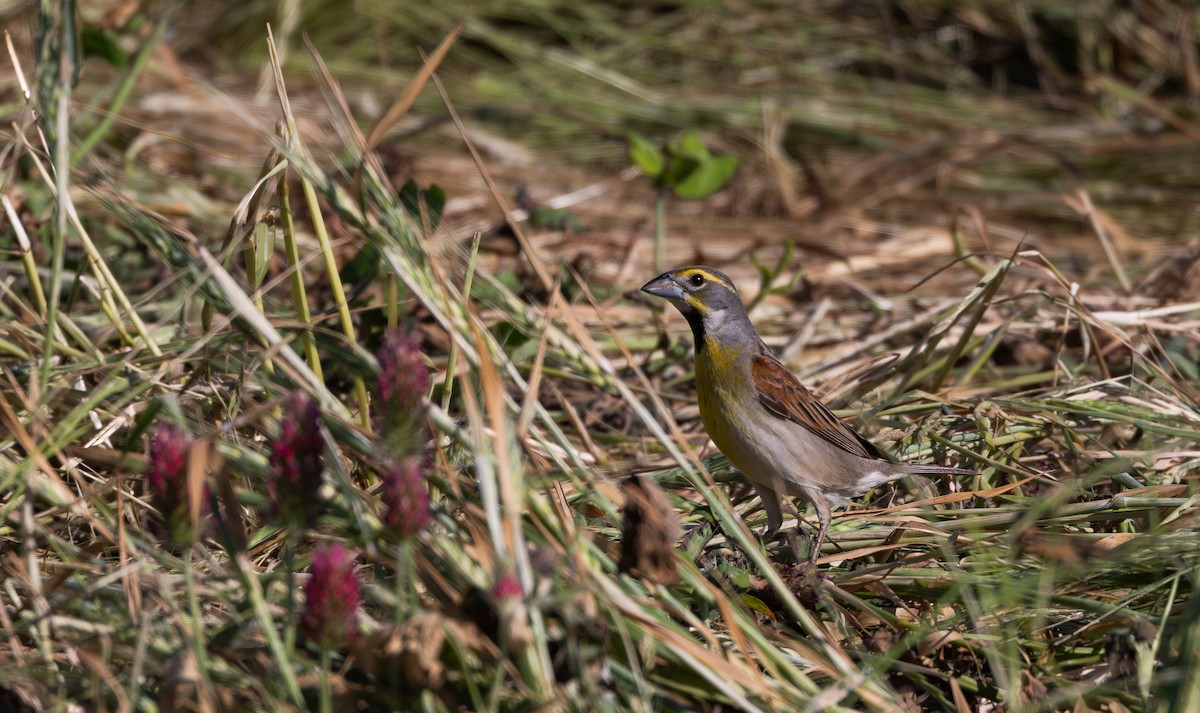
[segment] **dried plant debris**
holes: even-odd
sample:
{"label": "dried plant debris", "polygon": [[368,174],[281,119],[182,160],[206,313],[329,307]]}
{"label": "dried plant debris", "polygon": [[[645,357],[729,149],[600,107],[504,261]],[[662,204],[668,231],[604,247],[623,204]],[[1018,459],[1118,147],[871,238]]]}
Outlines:
{"label": "dried plant debris", "polygon": [[1175,251],[1159,262],[1138,284],[1136,288],[1137,293],[1168,304],[1194,302],[1200,299],[1200,240],[1183,249]]}
{"label": "dried plant debris", "polygon": [[446,675],[446,668],[442,660],[447,635],[456,636],[460,642],[465,638],[461,632],[451,629],[460,625],[434,611],[428,611],[417,615],[397,628],[382,628],[356,642],[354,651],[364,669],[372,675],[381,679],[394,675],[400,677],[396,684],[435,690],[442,686]]}
{"label": "dried plant debris", "polygon": [[677,579],[677,554],[676,547],[681,531],[678,515],[661,487],[650,478],[642,476],[631,476],[623,482],[625,499],[619,568],[623,571],[634,571],[661,585],[672,585]]}
{"label": "dried plant debris", "polygon": [[[301,3],[241,2],[187,3],[35,3],[9,14],[14,56],[0,82],[0,392],[0,710],[746,710],[1173,712],[1199,710],[1200,338],[1198,279],[1200,28],[1192,2],[850,3],[577,2]],[[699,421],[690,340],[631,290],[660,272],[661,267],[713,263],[736,282],[765,343],[842,417],[904,462],[964,464],[972,474],[883,486],[832,520],[826,559],[800,565],[809,513],[764,544],[758,498],[710,443]],[[660,190],[629,162],[629,133],[674,150],[690,177],[721,156],[714,194]]]}

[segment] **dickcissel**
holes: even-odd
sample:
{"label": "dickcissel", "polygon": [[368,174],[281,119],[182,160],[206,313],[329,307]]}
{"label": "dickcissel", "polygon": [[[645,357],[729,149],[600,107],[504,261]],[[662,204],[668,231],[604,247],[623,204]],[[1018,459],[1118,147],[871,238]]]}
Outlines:
{"label": "dickcissel", "polygon": [[973,472],[944,466],[892,463],[881,450],[832,413],[772,354],[757,334],[731,280],[719,270],[703,266],[685,266],[663,274],[644,285],[642,291],[669,300],[684,315],[694,334],[696,390],[702,422],[714,443],[751,482],[768,517],[762,540],[767,541],[782,525],[781,495],[798,496],[814,504],[819,524],[810,557],[816,562],[831,520],[831,507],[840,507],[874,487],[909,474],[967,474]]}

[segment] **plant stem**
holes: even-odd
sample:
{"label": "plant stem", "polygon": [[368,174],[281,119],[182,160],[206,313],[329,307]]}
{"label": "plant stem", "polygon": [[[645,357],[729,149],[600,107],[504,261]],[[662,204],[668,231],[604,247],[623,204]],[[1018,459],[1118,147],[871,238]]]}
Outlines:
{"label": "plant stem", "polygon": [[654,263],[656,272],[661,273],[665,271],[666,232],[666,217],[665,213],[666,201],[666,190],[660,190],[656,199],[655,216],[655,246]]}
{"label": "plant stem", "polygon": [[288,188],[288,172],[284,172],[280,179],[278,194],[280,201],[280,210],[283,227],[286,259],[291,272],[292,296],[297,319],[304,327],[299,335],[309,367],[317,378],[323,380],[323,375],[320,360],[312,330],[311,315],[307,301],[303,275],[295,233]]}
{"label": "plant stem", "polygon": [[399,293],[398,284],[398,280],[395,274],[389,273],[386,280],[386,325],[389,330],[394,329],[398,323],[399,312],[398,299]]}
{"label": "plant stem", "polygon": [[330,649],[322,647],[321,652],[320,702],[320,709],[321,713],[332,713],[333,709],[332,700],[332,692],[330,682],[332,667],[332,653]]}
{"label": "plant stem", "polygon": [[[448,357],[446,374],[442,389],[442,410],[449,410],[455,371],[457,367],[458,347],[456,342],[452,340]],[[464,282],[463,295],[464,302],[469,303],[475,272],[475,268],[479,250],[482,233],[476,232],[473,237],[471,251],[467,267],[466,277]]]}
{"label": "plant stem", "polygon": [[243,553],[234,558],[247,595],[268,647],[274,658],[285,687],[293,704],[299,709],[304,709],[304,699],[292,667],[291,658],[285,651],[276,629],[277,625],[270,613],[261,588],[257,573]]}
{"label": "plant stem", "polygon": [[284,647],[289,660],[293,656],[295,649],[296,625],[298,613],[298,608],[296,604],[295,589],[296,579],[294,561],[295,563],[296,539],[293,531],[289,529],[284,544],[283,560],[286,573],[287,593],[286,606],[288,614],[286,620],[284,636]]}
{"label": "plant stem", "polygon": [[[320,205],[311,182],[302,176],[301,184],[314,230],[318,239],[326,270],[326,276],[336,304],[344,336],[351,344],[358,345],[352,316],[343,286],[333,250],[323,218]],[[355,374],[353,379],[354,391],[359,407],[359,422],[365,428],[370,428],[369,398],[363,378]]]}
{"label": "plant stem", "polygon": [[193,653],[200,676],[199,684],[204,688],[200,698],[207,698],[211,689],[211,682],[208,675],[209,667],[207,660],[203,621],[196,589],[193,559],[193,547],[188,548],[184,555],[183,570],[189,613],[192,638]]}
{"label": "plant stem", "polygon": [[396,610],[395,619],[397,626],[401,625],[412,609],[414,590],[412,584],[413,568],[412,553],[411,549],[412,545],[410,538],[406,538],[397,546],[396,565]]}
{"label": "plant stem", "polygon": [[136,83],[137,78],[141,75],[155,49],[159,45],[167,26],[168,13],[163,9],[154,29],[136,55],[130,69],[122,79],[105,110],[99,113],[99,120],[89,133],[80,143],[72,154],[71,159],[72,165],[77,165],[108,132],[127,101]]}

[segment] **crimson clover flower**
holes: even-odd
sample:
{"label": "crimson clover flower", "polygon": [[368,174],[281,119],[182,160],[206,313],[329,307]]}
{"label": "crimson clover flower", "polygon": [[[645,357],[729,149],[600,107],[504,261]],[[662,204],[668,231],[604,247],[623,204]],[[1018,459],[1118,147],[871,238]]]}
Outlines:
{"label": "crimson clover flower", "polygon": [[384,524],[389,530],[402,539],[411,537],[427,526],[432,519],[429,496],[421,468],[421,461],[416,458],[409,458],[389,464],[382,476],[381,498],[385,507]]}
{"label": "crimson clover flower", "polygon": [[269,488],[276,512],[287,524],[300,527],[313,525],[322,508],[319,492],[322,484],[320,455],[323,448],[323,441],[320,429],[321,417],[318,405],[304,393],[297,393],[284,402],[280,433],[271,443],[269,459],[273,475]]}
{"label": "crimson clover flower", "polygon": [[[146,478],[150,499],[160,514],[165,525],[165,540],[171,548],[185,548],[194,543],[197,533],[189,509],[189,487],[187,475],[187,457],[193,441],[183,428],[172,424],[166,424],[156,427],[151,437],[147,458]],[[205,516],[207,507],[206,494],[201,498],[199,520]]]}
{"label": "crimson clover flower", "polygon": [[305,604],[299,624],[302,633],[320,647],[326,649],[338,648],[354,639],[356,634],[356,620],[360,599],[360,587],[351,556],[339,543],[318,546],[312,554],[310,571],[311,575],[304,588]]}
{"label": "crimson clover flower", "polygon": [[426,401],[430,378],[421,356],[421,334],[404,328],[393,329],[385,335],[378,355],[379,371],[377,395],[379,407],[376,411],[376,430],[381,436],[386,450],[397,459],[419,453],[427,436]]}

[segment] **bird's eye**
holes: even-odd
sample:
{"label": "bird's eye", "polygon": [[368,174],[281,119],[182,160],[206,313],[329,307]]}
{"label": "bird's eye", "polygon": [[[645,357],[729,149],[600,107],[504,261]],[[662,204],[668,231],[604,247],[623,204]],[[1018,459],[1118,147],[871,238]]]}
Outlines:
{"label": "bird's eye", "polygon": [[693,274],[688,278],[689,284],[693,287],[698,288],[704,285],[705,281],[704,277],[697,273],[698,274]]}

